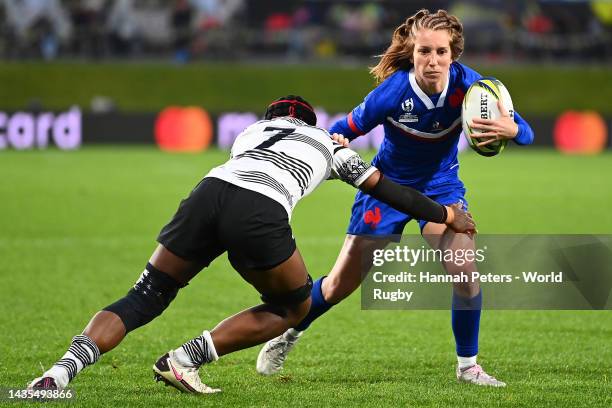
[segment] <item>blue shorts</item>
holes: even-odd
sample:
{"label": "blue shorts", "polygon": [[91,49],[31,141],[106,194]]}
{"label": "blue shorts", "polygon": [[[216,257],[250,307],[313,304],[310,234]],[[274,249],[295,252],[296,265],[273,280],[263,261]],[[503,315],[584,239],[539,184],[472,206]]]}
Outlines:
{"label": "blue shorts", "polygon": [[[359,191],[356,196],[352,209],[352,214],[347,233],[353,235],[401,235],[405,226],[412,218],[411,216],[398,211],[384,203],[360,191]],[[464,197],[466,192],[464,185],[460,180],[453,180],[449,182],[437,185],[427,188],[418,190],[433,200],[443,205],[448,205],[456,203],[462,203],[464,208],[467,209],[467,202]],[[418,220],[421,232],[428,221]]]}

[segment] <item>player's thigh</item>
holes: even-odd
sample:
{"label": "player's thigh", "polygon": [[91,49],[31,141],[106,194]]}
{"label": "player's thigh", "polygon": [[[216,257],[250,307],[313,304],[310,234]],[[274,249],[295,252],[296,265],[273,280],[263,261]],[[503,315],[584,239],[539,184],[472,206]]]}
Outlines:
{"label": "player's thigh", "polygon": [[[281,204],[264,195],[235,186],[231,188],[233,200],[228,200],[219,220],[220,230],[219,235],[221,244],[227,249],[229,261],[245,280],[253,286],[267,299],[299,299],[296,301],[281,302],[291,309],[297,304],[304,303],[309,297],[311,285],[305,265],[298,249],[290,226],[287,212]],[[292,291],[304,296],[292,295]]]}
{"label": "player's thigh", "polygon": [[156,249],[150,259],[150,263],[159,270],[171,276],[184,285],[200,271],[225,251],[225,247],[221,244],[218,234],[218,218],[224,207],[223,203],[227,198],[231,198],[230,185],[221,180],[210,178],[205,178],[199,182],[186,199],[182,200],[176,212],[170,221],[163,227],[156,239],[160,244]]}
{"label": "player's thigh", "polygon": [[327,301],[333,303],[337,303],[352,293],[355,289],[359,287],[362,281],[372,267],[373,253],[375,250],[384,248],[389,244],[390,240],[384,237],[379,238],[368,236],[350,235],[349,233],[346,237],[340,252],[332,269],[323,283],[323,291]]}
{"label": "player's thigh", "polygon": [[228,260],[236,270],[270,270],[292,257],[297,248],[289,221],[289,215],[283,206],[276,201],[262,194],[236,186],[230,186],[232,199],[224,203],[223,211],[220,215],[218,233],[221,245],[228,250]]}
{"label": "player's thigh", "polygon": [[410,216],[398,211],[387,205],[360,191],[356,196],[351,212],[351,217],[347,231],[347,235],[341,250],[332,269],[322,284],[322,288],[325,299],[332,303],[337,303],[349,295],[359,286],[372,266],[373,251],[387,246],[392,240],[396,240],[403,230],[405,225],[411,220]]}
{"label": "player's thigh", "polygon": [[262,294],[277,295],[281,295],[299,288],[305,285],[308,279],[308,273],[302,257],[297,247],[293,254],[287,259],[278,265],[267,269],[247,269],[236,265],[235,267],[243,278]]}
{"label": "player's thigh", "polygon": [[176,255],[162,245],[160,243],[151,256],[149,262],[157,269],[169,275],[170,276],[182,285],[186,285],[198,272],[202,270],[205,265],[202,261],[190,261]]}
{"label": "player's thigh", "polygon": [[[423,236],[431,247],[435,249],[439,249],[443,251],[450,250],[454,253],[457,251],[475,250],[475,236],[470,234],[461,233],[457,233],[443,224],[439,224],[428,222],[422,230]],[[474,262],[456,263],[451,261],[443,262],[444,269],[450,274],[456,274],[465,273],[471,276],[471,272],[476,271],[477,268]],[[480,289],[478,282],[465,282],[453,284],[456,291],[463,296],[470,297],[477,295]]]}
{"label": "player's thigh", "polygon": [[[441,224],[432,222],[419,221],[421,232],[423,236],[432,248],[445,250],[446,249],[456,250],[459,249],[475,249],[474,236],[463,233],[456,233],[445,224]],[[460,180],[456,180],[445,185],[437,187],[437,190],[428,196],[442,205],[461,204],[463,209],[467,210],[467,202],[465,198],[465,188]],[[453,265],[444,265],[449,268],[448,273],[454,272]]]}
{"label": "player's thigh", "polygon": [[312,285],[312,281],[309,277],[305,264],[299,251],[296,247],[294,251],[290,257],[279,264],[268,269],[256,269],[246,268],[240,265],[234,265],[235,268],[245,280],[249,283],[261,294],[263,299],[284,299],[281,301],[271,303],[279,305],[284,308],[299,321],[305,316],[309,309],[310,305],[310,289]]}
{"label": "player's thigh", "polygon": [[469,250],[467,249],[475,250],[475,235],[463,233],[458,233],[449,228],[444,224],[438,224],[430,222],[425,225],[422,231],[423,236],[432,248],[445,250],[446,249],[457,250],[462,249]]}

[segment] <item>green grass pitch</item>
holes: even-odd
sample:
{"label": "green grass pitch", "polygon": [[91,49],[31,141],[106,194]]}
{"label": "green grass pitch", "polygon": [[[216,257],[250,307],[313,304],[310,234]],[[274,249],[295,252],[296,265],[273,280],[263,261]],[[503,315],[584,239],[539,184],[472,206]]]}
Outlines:
{"label": "green grass pitch", "polygon": [[[478,406],[573,406],[612,406],[612,316],[611,312],[531,311],[483,311],[480,360],[486,369],[509,384],[506,389],[488,389],[457,383],[454,377],[454,348],[448,311],[361,311],[358,292],[315,323],[291,355],[282,375],[266,379],[254,371],[257,347],[227,356],[201,372],[204,382],[223,389],[223,393],[203,398],[179,393],[152,381],[151,365],[159,355],[210,328],[225,317],[258,302],[258,294],[239,278],[222,256],[185,288],[165,314],[149,325],[129,335],[121,345],[85,371],[71,384],[78,397],[73,406]],[[197,155],[166,155],[153,148],[85,148],[77,152],[44,151],[0,152],[0,387],[22,387],[63,354],[72,336],[80,332],[92,314],[124,294],[139,275],[155,245],[156,234],[173,213],[179,202],[209,168],[224,161],[228,153],[213,151]],[[461,175],[467,186],[470,205],[481,233],[612,233],[611,153],[590,157],[563,156],[552,151],[512,148],[495,158],[483,158],[469,152],[462,155]],[[299,205],[293,216],[293,230],[312,276],[327,274],[342,244],[354,191],[340,182],[328,182]],[[409,224],[406,232],[417,233],[416,224]]]}

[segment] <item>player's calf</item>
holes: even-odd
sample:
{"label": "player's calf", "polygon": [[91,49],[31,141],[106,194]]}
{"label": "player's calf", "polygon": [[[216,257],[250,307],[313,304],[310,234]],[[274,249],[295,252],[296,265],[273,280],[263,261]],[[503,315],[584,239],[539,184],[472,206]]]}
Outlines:
{"label": "player's calf", "polygon": [[312,286],[312,279],[308,275],[306,284],[296,289],[283,293],[264,293],[261,297],[264,304],[244,311],[223,321],[214,329],[212,334],[205,330],[202,335],[185,343],[178,348],[167,353],[158,360],[153,367],[155,378],[184,392],[197,393],[207,393],[216,392],[201,382],[197,372],[202,365],[216,361],[222,355],[258,344],[277,334],[279,330],[284,330],[302,320],[307,313],[310,305],[310,298]]}

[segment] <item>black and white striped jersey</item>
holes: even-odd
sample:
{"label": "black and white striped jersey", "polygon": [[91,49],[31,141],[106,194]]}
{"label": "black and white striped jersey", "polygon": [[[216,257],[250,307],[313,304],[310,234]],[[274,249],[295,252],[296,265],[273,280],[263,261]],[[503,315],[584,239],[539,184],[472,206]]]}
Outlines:
{"label": "black and white striped jersey", "polygon": [[363,161],[359,154],[335,142],[326,130],[308,125],[302,121],[291,117],[284,117],[271,120],[262,120],[246,128],[236,139],[232,147],[229,161],[211,170],[206,176],[221,179],[230,183],[265,195],[283,205],[290,217],[295,206],[300,199],[310,193],[326,179],[340,179],[356,187],[360,186],[376,169]]}

